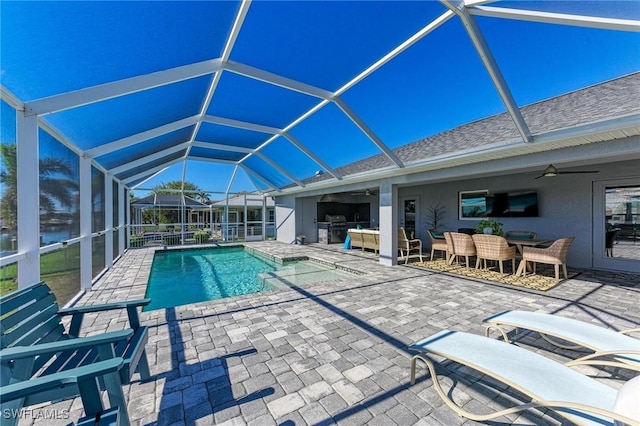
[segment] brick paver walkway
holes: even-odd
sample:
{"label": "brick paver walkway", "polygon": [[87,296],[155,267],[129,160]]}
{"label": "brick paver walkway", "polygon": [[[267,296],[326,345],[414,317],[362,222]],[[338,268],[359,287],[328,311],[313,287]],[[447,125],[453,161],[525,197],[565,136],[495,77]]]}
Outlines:
{"label": "brick paver walkway", "polygon": [[[382,267],[372,253],[346,252],[337,246],[306,245],[301,246],[270,242],[255,242],[246,245],[278,257],[309,256],[366,273],[355,278],[282,291],[240,297],[142,313],[142,321],[151,328],[147,349],[153,378],[145,383],[135,382],[125,387],[130,418],[135,425],[330,425],[445,425],[476,424],[455,415],[438,397],[425,370],[419,371],[420,380],[413,387],[409,383],[409,344],[445,328],[482,334],[481,318],[505,309],[526,309],[561,314],[615,329],[640,326],[640,287],[638,275],[586,271],[545,293],[449,276],[410,266]],[[130,250],[78,303],[89,304],[144,297],[148,276],[153,258],[153,249]],[[477,375],[450,362],[441,367],[446,382],[455,383],[452,396],[467,408],[480,412],[501,408],[519,395]],[[84,330],[91,334],[126,328],[126,313],[105,313],[85,319]],[[563,422],[553,414],[531,411],[497,420],[504,423],[527,424],[558,424]],[[554,350],[530,333],[517,343],[550,357],[561,359],[570,352]],[[582,368],[588,373],[617,388],[631,373]],[[55,404],[57,408],[70,409],[72,421],[83,413],[79,399]],[[49,419],[39,424],[58,424]]]}

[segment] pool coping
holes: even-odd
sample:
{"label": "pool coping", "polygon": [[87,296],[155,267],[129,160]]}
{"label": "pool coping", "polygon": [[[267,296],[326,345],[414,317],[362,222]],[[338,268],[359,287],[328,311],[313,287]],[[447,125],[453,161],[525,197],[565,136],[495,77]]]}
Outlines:
{"label": "pool coping", "polygon": [[307,255],[289,256],[284,257],[274,255],[258,248],[249,246],[244,243],[226,243],[223,245],[216,243],[210,243],[207,245],[183,246],[168,247],[158,247],[154,252],[154,257],[156,252],[171,251],[207,250],[212,249],[225,249],[233,247],[241,247],[246,251],[260,256],[280,264],[296,261],[312,261],[318,263],[358,275],[368,275],[370,272],[352,268],[330,261],[317,257]]}

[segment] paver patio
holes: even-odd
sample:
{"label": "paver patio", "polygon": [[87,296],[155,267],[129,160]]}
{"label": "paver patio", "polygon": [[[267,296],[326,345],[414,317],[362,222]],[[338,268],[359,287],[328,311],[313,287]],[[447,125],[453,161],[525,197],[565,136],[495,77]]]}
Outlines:
{"label": "paver patio", "polygon": [[[409,385],[409,344],[445,328],[483,334],[482,318],[505,309],[536,310],[564,315],[620,330],[640,325],[640,279],[637,275],[587,271],[544,293],[446,275],[411,266],[384,267],[371,252],[347,251],[336,245],[291,245],[275,242],[257,242],[245,244],[277,257],[309,256],[366,273],[353,279],[316,284],[302,288],[239,297],[141,313],[142,321],[151,328],[147,349],[153,379],[145,383],[137,382],[125,387],[131,424],[148,425],[317,425],[413,425],[445,425],[476,424],[459,417],[443,404],[423,369],[415,386]],[[88,304],[144,297],[154,249],[136,249],[127,252],[78,304]],[[453,363],[440,370],[455,382],[453,397],[468,409],[483,412],[507,405],[518,394]],[[83,330],[91,334],[126,328],[126,314],[114,312],[86,317]],[[45,409],[69,410],[70,419],[24,419],[21,424],[66,424],[82,415],[81,403],[78,399],[59,403]],[[563,420],[546,412],[530,411],[498,420],[516,424],[560,424]],[[568,352],[552,348],[532,333],[520,339],[518,344],[562,361]],[[617,388],[633,374],[627,371],[597,370],[582,366],[582,370]]]}

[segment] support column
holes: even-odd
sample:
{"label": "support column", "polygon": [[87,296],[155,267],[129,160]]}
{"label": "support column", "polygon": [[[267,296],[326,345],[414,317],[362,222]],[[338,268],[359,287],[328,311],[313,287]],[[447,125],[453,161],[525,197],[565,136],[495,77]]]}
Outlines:
{"label": "support column", "polygon": [[266,235],[267,225],[267,199],[263,195],[262,200],[262,216],[261,214],[262,220],[262,240],[266,240],[267,239]]}
{"label": "support column", "polygon": [[117,187],[118,193],[118,224],[119,228],[118,233],[118,244],[120,256],[124,253],[125,247],[125,232],[122,231],[125,224],[125,197],[124,184],[121,182],[119,182]]}
{"label": "support column", "polygon": [[105,186],[104,190],[105,204],[105,264],[106,269],[111,269],[113,262],[113,231],[113,212],[114,208],[113,203],[113,180],[111,175],[105,173]]}
{"label": "support column", "polygon": [[92,199],[91,176],[91,159],[80,157],[79,161],[80,199],[80,234],[81,238],[80,245],[80,279],[81,289],[88,290],[91,288],[92,276],[92,240],[91,236],[92,230]]}
{"label": "support column", "polygon": [[38,126],[37,115],[25,117],[23,113],[17,111],[16,154],[17,178],[17,232],[18,244],[17,248],[19,253],[24,253],[26,257],[18,262],[18,288],[25,288],[40,281],[40,269],[39,248],[40,244],[39,191],[39,157]]}
{"label": "support column", "polygon": [[128,218],[128,223],[125,223],[125,241],[124,243],[125,247],[129,248],[129,243],[131,235],[131,224],[133,220],[131,208],[130,204],[131,198],[129,195],[129,190],[124,195],[125,213]]}
{"label": "support column", "polygon": [[390,180],[383,180],[380,185],[379,208],[380,248],[380,263],[389,266],[397,264],[397,255],[398,257],[397,242],[398,194],[397,185],[392,184]]}
{"label": "support column", "polygon": [[248,235],[248,214],[247,216],[248,211],[247,204],[247,196],[245,193],[244,198],[244,234],[245,242],[247,241]]}

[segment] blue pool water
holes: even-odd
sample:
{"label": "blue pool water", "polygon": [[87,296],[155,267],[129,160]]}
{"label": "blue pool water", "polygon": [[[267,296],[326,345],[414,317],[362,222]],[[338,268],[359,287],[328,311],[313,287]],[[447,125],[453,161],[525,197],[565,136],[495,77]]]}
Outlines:
{"label": "blue pool water", "polygon": [[291,285],[303,285],[321,281],[327,281],[356,276],[349,272],[329,267],[313,261],[296,261],[280,264],[252,254],[241,247],[230,247],[226,248],[159,251],[155,253],[146,295],[153,300],[144,310],[150,310],[173,307],[187,304],[285,288]]}

